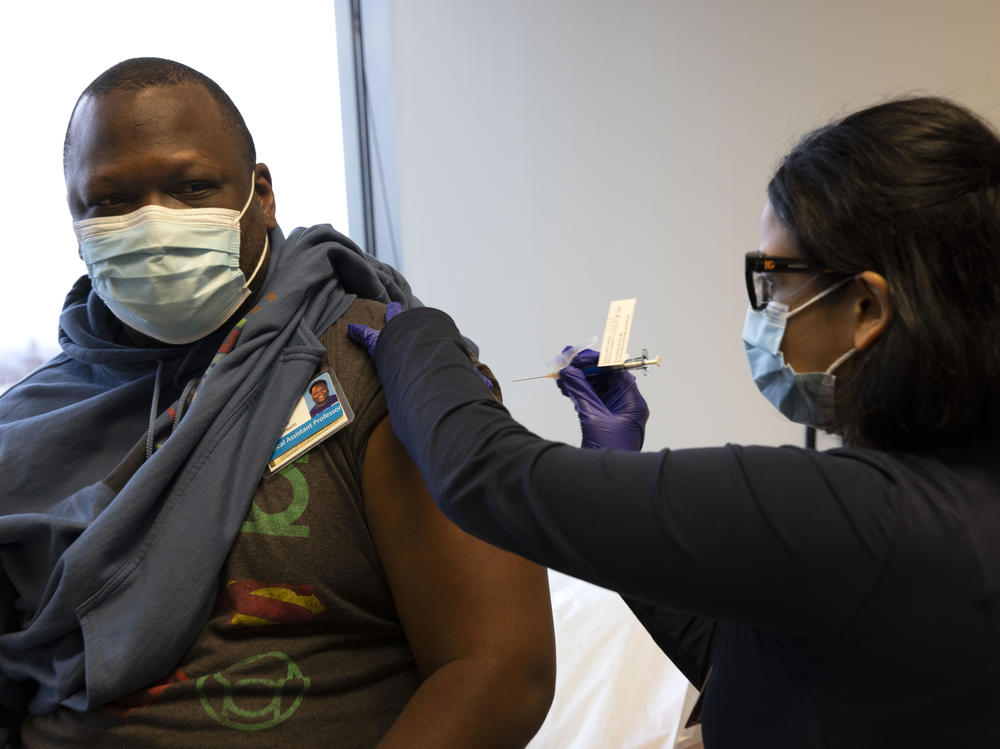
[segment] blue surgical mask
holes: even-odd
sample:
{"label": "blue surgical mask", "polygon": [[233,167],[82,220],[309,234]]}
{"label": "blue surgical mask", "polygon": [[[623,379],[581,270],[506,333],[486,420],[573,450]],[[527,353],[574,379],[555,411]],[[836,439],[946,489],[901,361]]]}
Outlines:
{"label": "blue surgical mask", "polygon": [[835,377],[833,371],[853,355],[856,351],[853,347],[835,361],[823,372],[798,373],[789,365],[785,363],[780,347],[788,319],[815,303],[852,279],[846,278],[813,297],[793,311],[784,303],[771,300],[763,310],[748,309],[743,332],[743,338],[754,382],[766,399],[791,421],[824,430],[830,425],[833,415]]}
{"label": "blue surgical mask", "polygon": [[130,327],[155,339],[171,344],[184,344],[198,340],[219,328],[250,295],[249,286],[262,265],[268,249],[267,238],[256,267],[248,280],[240,269],[240,221],[255,195],[252,182],[250,195],[241,211],[221,208],[170,209],[152,204],[125,215],[81,220],[73,224],[94,290],[116,317]]}

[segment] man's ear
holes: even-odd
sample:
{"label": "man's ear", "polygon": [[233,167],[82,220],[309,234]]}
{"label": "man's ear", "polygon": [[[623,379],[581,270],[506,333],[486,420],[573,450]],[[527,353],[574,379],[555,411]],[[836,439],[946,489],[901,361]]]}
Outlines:
{"label": "man's ear", "polygon": [[857,276],[855,282],[860,286],[854,308],[855,321],[854,340],[854,348],[859,351],[866,349],[880,338],[893,316],[888,284],[884,277],[872,271],[864,271]]}
{"label": "man's ear", "polygon": [[276,208],[270,173],[266,164],[258,163],[254,170],[254,190],[262,210],[265,215],[267,228],[271,230],[277,228],[276,217]]}

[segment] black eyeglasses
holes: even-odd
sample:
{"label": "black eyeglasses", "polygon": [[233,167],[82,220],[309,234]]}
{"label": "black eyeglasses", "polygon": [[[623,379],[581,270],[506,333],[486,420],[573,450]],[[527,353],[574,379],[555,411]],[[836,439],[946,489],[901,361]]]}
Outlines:
{"label": "black eyeglasses", "polygon": [[[844,276],[852,274],[830,269],[803,259],[765,256],[758,251],[750,251],[745,255],[745,272],[746,284],[751,307],[756,310],[763,310],[768,302],[775,299],[776,281],[770,274],[796,274],[811,273],[817,276],[827,274]],[[814,279],[809,279],[801,288]]]}

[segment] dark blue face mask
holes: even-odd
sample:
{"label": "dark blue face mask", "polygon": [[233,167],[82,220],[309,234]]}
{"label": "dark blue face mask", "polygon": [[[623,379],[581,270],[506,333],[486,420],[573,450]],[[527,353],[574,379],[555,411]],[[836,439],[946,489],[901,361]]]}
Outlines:
{"label": "dark blue face mask", "polygon": [[793,422],[825,430],[831,422],[833,413],[835,376],[832,372],[856,352],[853,347],[835,361],[823,372],[796,373],[790,365],[785,363],[780,347],[788,319],[815,303],[852,279],[845,279],[814,296],[793,311],[789,311],[788,304],[771,300],[763,310],[748,309],[742,334],[754,382],[768,401]]}

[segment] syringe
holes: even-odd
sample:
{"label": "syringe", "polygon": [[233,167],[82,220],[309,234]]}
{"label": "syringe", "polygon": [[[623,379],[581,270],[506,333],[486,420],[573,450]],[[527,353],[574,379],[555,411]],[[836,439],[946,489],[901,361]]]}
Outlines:
{"label": "syringe", "polygon": [[[645,372],[648,366],[662,366],[661,356],[649,358],[647,350],[643,349],[640,356],[627,359],[623,362],[618,364],[601,366],[594,365],[585,367],[581,370],[585,376],[590,377],[611,371],[619,370],[641,369]],[[544,375],[510,380],[514,382],[546,378],[555,378],[559,377],[559,371]]]}

